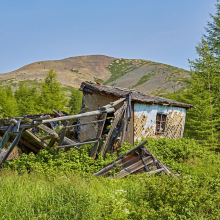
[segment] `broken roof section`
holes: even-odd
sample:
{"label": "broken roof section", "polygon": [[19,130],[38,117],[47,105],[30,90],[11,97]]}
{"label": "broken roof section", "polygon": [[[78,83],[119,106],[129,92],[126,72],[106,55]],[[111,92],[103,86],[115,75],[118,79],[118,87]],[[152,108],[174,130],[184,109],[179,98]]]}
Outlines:
{"label": "broken roof section", "polygon": [[151,152],[144,146],[147,142],[147,140],[144,140],[144,141],[132,149],[118,157],[115,161],[105,167],[93,175],[94,176],[109,176],[112,170],[118,166],[120,170],[115,176],[115,178],[122,178],[130,174],[134,174],[141,173],[145,171],[149,174],[154,173],[158,173],[173,174],[179,177],[179,174],[175,173],[172,172],[169,167],[168,167],[160,161],[160,160],[153,156]]}
{"label": "broken roof section", "polygon": [[125,98],[129,96],[130,94],[131,100],[131,101],[144,103],[151,104],[155,104],[169,106],[187,108],[185,109],[195,108],[193,105],[176,101],[169,99],[161,97],[159,97],[142,93],[136,90],[109,86],[102,85],[92,82],[84,81],[86,82],[82,82],[80,89],[82,91],[90,93],[98,93],[104,95],[117,96],[115,97],[121,98]]}

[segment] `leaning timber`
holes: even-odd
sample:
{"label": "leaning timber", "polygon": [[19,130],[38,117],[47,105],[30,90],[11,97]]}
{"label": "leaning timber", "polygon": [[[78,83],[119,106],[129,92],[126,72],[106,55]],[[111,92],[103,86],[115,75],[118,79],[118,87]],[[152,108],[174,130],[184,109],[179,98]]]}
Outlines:
{"label": "leaning timber", "polygon": [[[98,150],[101,139],[104,141],[104,147],[100,145],[100,147],[104,156],[107,150],[111,151],[113,149],[111,145],[115,147],[121,147],[122,141],[119,142],[118,139],[122,140],[123,138],[122,132],[125,128],[126,123],[120,124],[120,132],[116,133],[115,132],[118,128],[119,121],[121,121],[121,118],[125,118],[125,112],[127,100],[125,98],[121,98],[104,106],[97,110],[93,111],[86,111],[89,109],[83,108],[77,115],[68,115],[67,113],[59,111],[53,109],[54,114],[30,115],[7,119],[0,119],[0,136],[2,136],[2,140],[0,142],[0,162],[4,162],[15,147],[18,146],[23,152],[27,153],[31,152],[37,153],[42,149],[53,146],[54,144],[57,145],[57,149],[68,149],[72,147],[80,150],[80,146],[87,144],[93,144],[91,155],[94,159],[99,154]],[[80,127],[90,125],[97,125],[97,131],[95,136],[84,140],[79,141],[77,138],[77,131],[80,131]],[[105,125],[108,113],[116,115],[112,121],[112,128],[108,134],[103,136]],[[84,118],[88,118],[93,117],[97,117],[97,120],[89,120],[85,123],[80,123],[80,119]],[[115,106],[122,103],[124,103],[122,109],[115,111]],[[7,142],[11,142],[10,148],[5,149]],[[60,128],[59,132],[54,130],[54,129],[58,124]],[[42,131],[46,134],[43,136],[39,136],[39,131]],[[114,127],[115,131],[113,132]]]}
{"label": "leaning timber", "polygon": [[125,177],[130,174],[135,174],[143,172],[145,172],[149,174],[154,173],[159,173],[172,174],[172,172],[169,167],[168,167],[160,161],[155,157],[152,154],[144,145],[148,142],[145,140],[140,144],[124,154],[118,157],[115,161],[93,175],[94,176],[109,176],[112,170],[118,166],[120,170],[115,177],[116,178],[121,178]]}

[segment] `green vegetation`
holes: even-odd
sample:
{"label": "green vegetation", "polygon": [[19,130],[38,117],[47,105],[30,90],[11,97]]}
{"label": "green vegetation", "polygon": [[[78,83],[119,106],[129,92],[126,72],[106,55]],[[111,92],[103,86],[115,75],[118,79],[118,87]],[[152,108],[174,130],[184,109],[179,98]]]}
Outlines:
{"label": "green vegetation", "polygon": [[54,109],[63,110],[64,106],[66,105],[68,100],[65,97],[65,93],[61,91],[61,86],[59,82],[57,81],[56,72],[53,71],[53,69],[50,69],[47,74],[47,76],[44,81],[45,82],[41,84],[41,93],[39,99],[39,104],[40,112],[51,112],[53,108]]}
{"label": "green vegetation", "polygon": [[[92,160],[89,156],[89,146],[79,151],[74,149],[69,152],[60,152],[57,154],[51,149],[43,150],[37,155],[25,155],[19,159],[6,163],[0,174],[1,189],[0,194],[1,203],[0,214],[6,219],[220,219],[220,179],[219,175],[220,155],[210,151],[192,140],[186,139],[171,140],[161,139],[149,139],[147,146],[151,152],[174,170],[180,173],[181,178],[170,177],[165,175],[149,176],[145,173],[137,175],[129,176],[123,179],[103,178],[92,177],[92,174],[116,157],[108,155],[107,159]],[[130,145],[126,144],[122,147],[125,151],[130,148]],[[28,169],[29,174],[25,171]]]}
{"label": "green vegetation", "polygon": [[[217,24],[220,20],[220,2],[216,5],[218,12],[216,16],[212,16],[214,23],[208,23],[207,33],[209,33],[196,48],[199,58],[191,62],[191,73],[190,88],[166,96],[170,98],[191,103],[197,107],[187,112],[185,136],[192,139],[148,139],[147,148],[159,159],[174,171],[180,174],[180,178],[161,174],[149,176],[145,173],[129,176],[123,179],[105,178],[101,177],[97,178],[92,175],[120,155],[133,147],[126,142],[117,153],[107,155],[106,159],[99,157],[95,160],[89,157],[93,145],[88,145],[79,150],[75,149],[56,151],[55,146],[41,151],[37,154],[23,155],[18,159],[1,164],[0,175],[0,214],[3,219],[99,219],[111,220],[144,219],[154,220],[159,219],[220,219],[220,158],[219,147],[220,113],[220,70],[219,41],[215,35],[219,36],[220,29]],[[17,91],[13,92],[10,86],[0,86],[0,112],[1,116],[7,117],[35,111],[40,102],[44,111],[48,111],[61,99],[66,100],[56,80],[56,75],[51,69],[39,90],[33,86],[28,86],[25,82],[21,82]],[[111,82],[140,64],[136,60],[114,60],[109,68],[112,74]],[[71,112],[76,112],[80,105],[79,99],[82,95],[79,91],[72,89],[69,105]],[[111,173],[112,177],[119,171],[118,167]],[[61,108],[65,105],[63,100]],[[143,78],[141,82],[148,79]]]}
{"label": "green vegetation", "polygon": [[0,100],[0,113],[2,117],[8,117],[13,115],[16,116],[19,114],[18,103],[17,105],[16,98],[14,96],[13,92],[10,86],[4,86],[6,87],[1,87],[0,92],[1,99]]}
{"label": "green vegetation", "polygon": [[142,60],[138,60],[122,59],[117,59],[113,61],[112,62],[111,64],[107,66],[107,69],[111,72],[112,76],[105,82],[104,83],[105,85],[113,81],[114,81],[119,78],[137,68],[138,68],[143,65],[149,63],[149,61]]}
{"label": "green vegetation", "polygon": [[94,77],[94,81],[97,82],[102,83],[103,85],[104,81],[104,80]]}
{"label": "green vegetation", "polygon": [[70,98],[68,104],[69,110],[70,108],[69,113],[72,114],[76,114],[80,111],[82,104],[82,94],[83,96],[82,92],[74,88],[72,88]]}
{"label": "green vegetation", "polygon": [[217,12],[215,16],[211,15],[213,19],[213,23],[209,22],[206,30],[209,35],[204,37],[196,48],[197,53],[199,58],[194,60],[195,61],[190,61],[191,69],[190,76],[191,74],[191,80],[189,80],[189,89],[181,93],[166,96],[175,100],[193,104],[197,108],[189,110],[186,118],[185,135],[187,137],[194,138],[198,140],[205,145],[210,145],[214,148],[219,147],[220,135],[220,89],[220,63],[219,40],[216,34],[220,32],[218,24],[220,20],[220,4],[218,0],[217,6]]}
{"label": "green vegetation", "polygon": [[[17,83],[10,85],[10,82],[13,82],[13,78],[6,82],[1,80],[0,91],[1,98],[0,103],[0,117],[5,118],[13,116],[15,117],[30,114],[48,113],[52,113],[52,108],[60,110],[71,111],[71,113],[76,112],[81,108],[82,98],[82,94],[79,90],[73,102],[73,91],[75,91],[73,87],[66,87],[62,88],[57,80],[56,73],[51,69],[47,72],[47,76],[42,83],[38,83],[36,80],[29,80],[21,81]],[[69,92],[71,97],[69,101],[66,97],[66,92]],[[16,88],[13,93],[12,86]]]}
{"label": "green vegetation", "polygon": [[[20,115],[33,114],[37,114],[39,110],[38,103],[39,103],[40,93],[38,89],[37,91],[37,87],[33,86],[28,86],[27,82],[22,82],[22,80],[19,84],[19,88],[15,91],[14,96],[17,102],[17,106],[19,114]],[[13,114],[9,115],[7,116],[13,116]]]}
{"label": "green vegetation", "polygon": [[149,80],[149,79],[157,73],[153,72],[151,73],[147,73],[149,74],[145,75],[142,77],[140,79],[136,84],[136,85],[133,86],[133,88],[143,84]]}
{"label": "green vegetation", "polygon": [[163,96],[163,95],[168,93],[167,90],[167,88],[162,86],[163,87],[158,87],[156,91],[152,92],[152,95],[159,96]]}
{"label": "green vegetation", "polygon": [[70,69],[70,71],[80,74],[81,74],[79,71],[79,70]]}

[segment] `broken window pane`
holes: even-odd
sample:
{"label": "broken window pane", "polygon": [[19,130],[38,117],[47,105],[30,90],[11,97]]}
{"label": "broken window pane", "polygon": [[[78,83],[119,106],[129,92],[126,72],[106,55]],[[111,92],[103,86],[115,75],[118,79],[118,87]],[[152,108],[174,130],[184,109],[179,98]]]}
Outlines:
{"label": "broken window pane", "polygon": [[166,122],[166,118],[167,116],[163,114],[159,114],[159,112],[156,117],[156,134],[163,134],[165,131]]}

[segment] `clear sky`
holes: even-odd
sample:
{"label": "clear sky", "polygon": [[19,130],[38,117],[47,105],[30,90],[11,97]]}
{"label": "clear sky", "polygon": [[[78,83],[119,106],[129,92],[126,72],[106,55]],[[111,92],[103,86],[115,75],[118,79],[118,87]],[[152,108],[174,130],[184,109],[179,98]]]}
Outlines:
{"label": "clear sky", "polygon": [[210,18],[209,13],[215,14],[215,8],[216,0],[0,0],[0,73],[12,71],[32,62],[59,59],[76,56],[101,54],[118,58],[144,59],[167,64],[183,68],[188,69],[188,59],[193,60],[196,58],[195,46],[200,42],[202,36],[205,32],[204,28]]}

